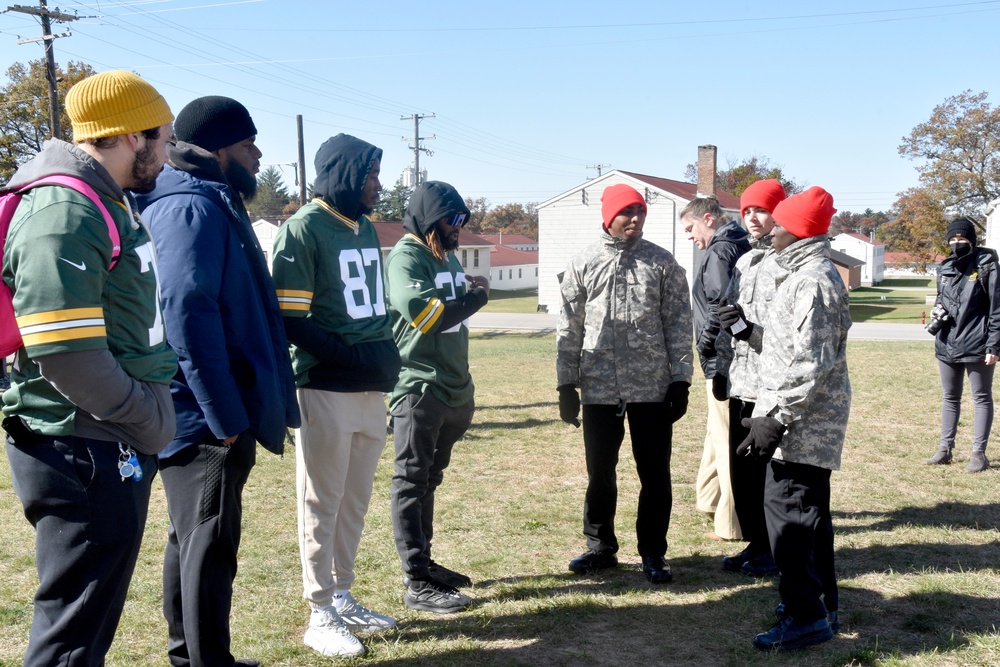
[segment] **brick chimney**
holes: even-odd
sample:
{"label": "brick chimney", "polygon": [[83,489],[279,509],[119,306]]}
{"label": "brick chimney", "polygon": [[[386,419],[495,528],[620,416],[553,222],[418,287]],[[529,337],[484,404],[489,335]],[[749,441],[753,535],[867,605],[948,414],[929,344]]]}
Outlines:
{"label": "brick chimney", "polygon": [[715,196],[717,189],[717,177],[716,173],[717,161],[717,147],[713,145],[703,145],[698,147],[697,178],[697,197]]}

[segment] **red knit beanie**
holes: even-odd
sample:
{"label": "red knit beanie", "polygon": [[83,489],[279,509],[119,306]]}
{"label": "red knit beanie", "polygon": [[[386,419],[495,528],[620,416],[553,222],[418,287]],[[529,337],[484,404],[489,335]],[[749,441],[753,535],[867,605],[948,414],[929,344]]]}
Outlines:
{"label": "red knit beanie", "polygon": [[744,213],[749,206],[758,207],[772,213],[777,205],[786,198],[786,193],[780,182],[775,179],[766,179],[754,182],[742,193],[740,200],[740,213]]}
{"label": "red knit beanie", "polygon": [[646,203],[642,195],[635,189],[625,184],[616,184],[606,188],[601,196],[603,227],[606,231],[614,219],[623,209],[635,204],[640,204],[648,212]]}
{"label": "red knit beanie", "polygon": [[779,203],[771,213],[776,223],[795,236],[802,239],[827,233],[833,216],[837,211],[833,206],[833,197],[825,190],[818,186],[814,186],[803,192],[792,196]]}

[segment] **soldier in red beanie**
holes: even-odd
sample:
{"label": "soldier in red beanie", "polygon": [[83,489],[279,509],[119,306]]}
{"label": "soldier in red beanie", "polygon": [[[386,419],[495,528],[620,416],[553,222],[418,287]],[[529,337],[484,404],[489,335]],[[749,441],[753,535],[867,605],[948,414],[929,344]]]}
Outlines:
{"label": "soldier in red beanie", "polygon": [[762,650],[793,650],[830,640],[839,627],[837,613],[839,602],[834,566],[834,535],[830,510],[830,473],[839,468],[850,407],[851,391],[846,358],[847,331],[851,325],[847,290],[830,258],[831,249],[827,234],[834,209],[832,195],[815,186],[775,206],[773,237],[774,261],[784,277],[777,285],[770,306],[764,314],[757,400],[752,417],[741,422],[751,431],[736,451],[740,455],[761,457],[769,461],[765,484],[764,507],[771,551],[780,571],[778,623],[752,640]]}
{"label": "soldier in red beanie", "polygon": [[648,208],[641,194],[627,184],[608,186],[602,197],[603,234],[571,262],[559,278],[562,303],[557,330],[557,382],[561,420],[579,427],[581,406],[588,481],[584,510],[584,531],[588,551],[568,564],[572,573],[583,574],[617,566],[618,541],[614,529],[617,496],[616,467],[628,418],[633,454],[641,484],[636,531],[643,572],[652,584],[669,583],[673,577],[665,556],[672,499],[670,473],[672,426],[686,411],[692,372],[692,330],[688,287],[684,271],[668,251],[641,238]]}

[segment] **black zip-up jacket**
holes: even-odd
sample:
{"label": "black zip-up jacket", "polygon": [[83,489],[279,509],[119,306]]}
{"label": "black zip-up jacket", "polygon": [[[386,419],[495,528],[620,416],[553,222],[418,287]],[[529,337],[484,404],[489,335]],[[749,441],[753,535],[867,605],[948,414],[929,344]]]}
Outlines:
{"label": "black zip-up jacket", "polygon": [[707,379],[715,376],[717,367],[717,358],[715,345],[719,332],[717,313],[719,302],[726,293],[737,259],[750,250],[747,231],[731,220],[716,230],[704,252],[700,266],[696,269],[692,290],[694,335],[702,369]]}
{"label": "black zip-up jacket", "polygon": [[982,361],[987,353],[997,354],[1000,349],[1000,281],[998,277],[998,262],[996,250],[975,247],[970,254],[962,257],[952,254],[944,260],[938,270],[937,283],[937,302],[944,307],[951,319],[937,332],[935,344],[935,354],[939,360],[951,363],[965,363]]}

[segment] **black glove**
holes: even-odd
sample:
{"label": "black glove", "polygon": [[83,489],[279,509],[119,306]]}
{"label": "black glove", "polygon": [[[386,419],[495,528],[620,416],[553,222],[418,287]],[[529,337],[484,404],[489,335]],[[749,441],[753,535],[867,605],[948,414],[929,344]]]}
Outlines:
{"label": "black glove", "polygon": [[771,417],[759,417],[755,418],[745,418],[740,421],[743,426],[750,429],[750,433],[736,449],[736,454],[748,456],[753,453],[766,460],[770,460],[783,437],[786,428],[778,421]]}
{"label": "black glove", "polygon": [[671,423],[678,421],[686,413],[688,405],[688,397],[690,384],[686,382],[679,381],[669,384],[664,401],[664,405]]}
{"label": "black glove", "polygon": [[725,375],[717,373],[712,379],[712,393],[714,398],[719,402],[728,400],[728,377]]}
{"label": "black glove", "polygon": [[579,414],[580,414],[581,404],[579,396],[575,386],[571,384],[567,384],[557,388],[559,395],[559,411],[561,420],[578,428],[580,427]]}
{"label": "black glove", "polygon": [[[746,340],[751,336],[753,324],[746,320],[743,310],[739,305],[730,305],[726,304],[719,307],[717,312],[720,323],[733,337],[742,340]],[[739,321],[743,322],[744,327],[735,332],[732,329],[735,324],[738,328]]]}

